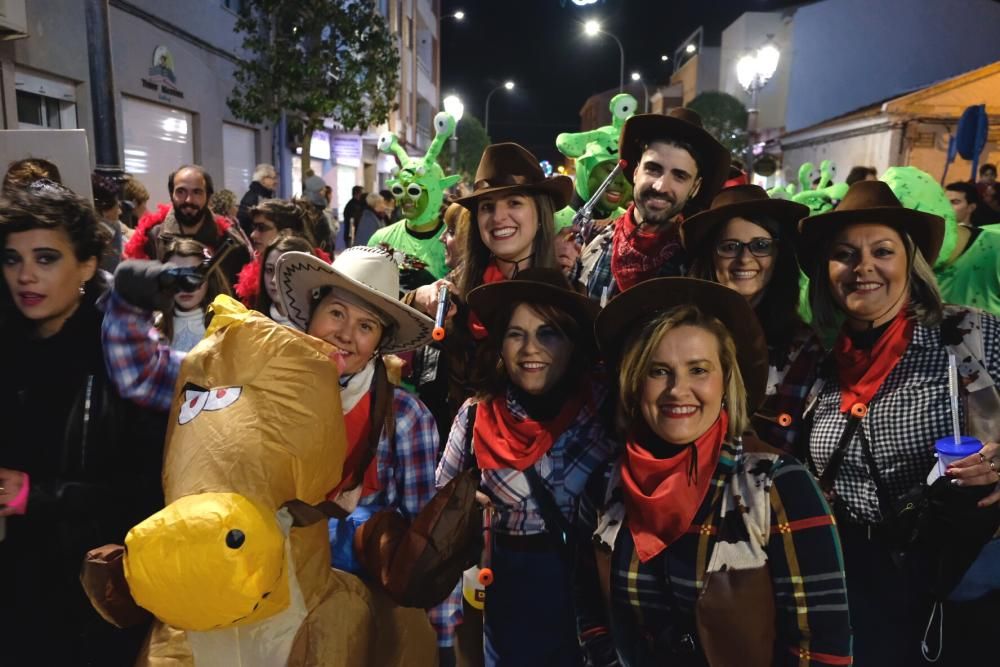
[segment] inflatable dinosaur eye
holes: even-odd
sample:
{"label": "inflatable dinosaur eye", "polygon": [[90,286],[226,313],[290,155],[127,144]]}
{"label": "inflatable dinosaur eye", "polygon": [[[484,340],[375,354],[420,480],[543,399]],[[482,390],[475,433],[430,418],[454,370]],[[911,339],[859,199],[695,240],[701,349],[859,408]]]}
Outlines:
{"label": "inflatable dinosaur eye", "polygon": [[233,404],[241,396],[241,387],[227,387],[223,388],[210,389],[203,409],[209,411],[214,411],[223,409]]}
{"label": "inflatable dinosaur eye", "polygon": [[436,134],[439,135],[449,133],[454,130],[456,124],[454,118],[449,114],[445,112],[440,112],[435,115],[433,122]]}
{"label": "inflatable dinosaur eye", "polygon": [[178,416],[178,424],[183,425],[188,423],[196,417],[203,410],[208,399],[209,391],[186,390],[185,395],[184,402],[181,407]]}
{"label": "inflatable dinosaur eye", "polygon": [[386,132],[379,136],[377,147],[382,152],[390,153],[393,138],[394,138],[392,134],[388,132]]}
{"label": "inflatable dinosaur eye", "polygon": [[240,529],[231,529],[227,534],[225,539],[227,547],[231,549],[238,549],[245,543],[245,535]]}
{"label": "inflatable dinosaur eye", "polygon": [[636,111],[637,105],[635,98],[630,95],[625,95],[613,104],[612,110],[612,114],[615,119],[625,120],[631,116]]}

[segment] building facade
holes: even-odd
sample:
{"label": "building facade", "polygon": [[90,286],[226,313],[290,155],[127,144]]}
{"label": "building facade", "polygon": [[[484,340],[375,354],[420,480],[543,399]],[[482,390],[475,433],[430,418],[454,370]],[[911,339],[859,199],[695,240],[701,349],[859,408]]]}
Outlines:
{"label": "building facade", "polygon": [[[227,187],[240,197],[249,185],[255,163],[272,161],[272,134],[269,128],[248,124],[232,116],[225,101],[234,84],[233,75],[240,53],[240,37],[233,31],[240,6],[239,0],[110,0],[109,23],[119,140],[125,170],[143,182],[151,193],[151,203],[168,201],[167,176],[182,163],[200,163],[213,175],[217,188]],[[91,102],[89,60],[84,3],[61,0],[3,0],[7,8],[18,3],[25,8],[25,32],[0,43],[0,129],[84,129],[93,148],[94,121]]]}

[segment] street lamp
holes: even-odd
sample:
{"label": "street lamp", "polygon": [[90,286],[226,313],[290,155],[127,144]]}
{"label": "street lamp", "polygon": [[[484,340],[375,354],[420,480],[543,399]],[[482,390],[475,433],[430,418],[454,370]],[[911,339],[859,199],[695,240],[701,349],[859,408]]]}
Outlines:
{"label": "street lamp", "polygon": [[750,137],[750,149],[747,158],[748,173],[752,180],[753,168],[753,146],[756,140],[758,119],[758,98],[759,92],[774,75],[780,58],[780,52],[775,46],[768,44],[759,49],[753,54],[744,55],[737,63],[737,77],[740,84],[751,96],[751,107],[748,111],[748,133]]}
{"label": "street lamp", "polygon": [[491,99],[494,93],[501,89],[505,89],[508,91],[514,90],[515,85],[514,81],[508,80],[501,85],[496,87],[489,92],[486,98],[484,118],[484,131],[489,138],[489,111]]}
{"label": "street lamp", "polygon": [[660,58],[662,62],[666,62],[669,60],[669,56],[665,54],[661,54]]}
{"label": "street lamp", "polygon": [[636,71],[631,73],[631,77],[632,81],[638,82],[642,85],[644,92],[644,113],[649,113],[649,93],[647,85],[644,82],[640,73]]}
{"label": "street lamp", "polygon": [[685,48],[685,52],[688,54],[692,54],[695,53],[697,47],[693,43],[689,43]]}
{"label": "street lamp", "polygon": [[443,99],[443,106],[445,111],[455,119],[456,127],[451,137],[451,171],[454,173],[457,169],[457,126],[464,113],[464,105],[461,100],[457,95],[452,94]]}
{"label": "street lamp", "polygon": [[465,13],[461,10],[457,10],[451,15],[454,19],[458,21],[462,21],[465,17]]}
{"label": "street lamp", "polygon": [[624,86],[624,64],[625,60],[624,49],[620,40],[613,34],[602,29],[600,23],[595,20],[587,20],[584,25],[584,32],[589,37],[593,37],[599,34],[603,34],[612,38],[618,46],[620,53],[620,79],[619,92],[623,92]]}

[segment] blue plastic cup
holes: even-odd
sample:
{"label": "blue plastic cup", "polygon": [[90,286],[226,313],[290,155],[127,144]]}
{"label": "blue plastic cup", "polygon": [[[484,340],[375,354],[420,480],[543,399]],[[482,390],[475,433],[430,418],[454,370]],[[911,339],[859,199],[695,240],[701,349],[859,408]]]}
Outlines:
{"label": "blue plastic cup", "polygon": [[935,443],[935,449],[937,453],[939,470],[940,474],[944,475],[947,468],[950,464],[971,455],[979,452],[983,446],[982,442],[977,438],[970,436],[961,436],[956,443],[954,436],[939,438]]}

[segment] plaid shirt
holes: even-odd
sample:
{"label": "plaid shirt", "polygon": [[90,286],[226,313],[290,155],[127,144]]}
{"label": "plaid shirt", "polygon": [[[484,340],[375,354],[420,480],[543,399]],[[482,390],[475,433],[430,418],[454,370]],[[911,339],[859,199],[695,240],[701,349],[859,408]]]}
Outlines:
{"label": "plaid shirt", "polygon": [[[567,519],[571,522],[577,513],[577,502],[594,470],[608,461],[616,451],[617,445],[607,432],[606,423],[600,407],[606,396],[606,390],[594,383],[592,404],[586,404],[564,433],[554,442],[552,448],[535,463],[536,470]],[[539,534],[545,532],[545,523],[524,474],[514,469],[482,470],[481,488],[492,500],[497,511],[493,526],[500,532],[518,535]],[[466,460],[466,436],[469,406],[474,402],[471,398],[462,405],[452,426],[444,453],[437,470],[437,485],[441,487],[471,465]],[[521,420],[527,418],[525,411],[508,392],[507,404],[513,415]]]}
{"label": "plaid shirt", "polygon": [[133,306],[124,301],[117,292],[112,290],[104,302],[105,315],[102,326],[102,338],[108,374],[122,397],[144,407],[164,412],[169,411],[174,398],[174,390],[185,353],[172,350],[153,324],[153,313]]}
{"label": "plaid shirt", "polygon": [[[819,371],[819,366],[826,353],[818,337],[808,325],[801,322],[787,349],[769,349],[769,373],[765,400],[753,421],[754,428],[759,437],[767,443],[802,459],[802,453],[795,450],[800,431],[807,395]],[[783,427],[774,421],[780,414],[787,414],[793,420],[789,426]],[[769,416],[764,419],[761,414]]]}
{"label": "plaid shirt", "polygon": [[[641,665],[666,664],[660,650],[685,634],[696,635],[695,604],[705,585],[706,573],[722,529],[726,534],[725,545],[751,541],[749,533],[740,520],[722,516],[722,501],[733,475],[741,471],[744,456],[740,445],[726,443],[707,495],[686,534],[645,564],[638,559],[626,515],[618,526],[611,557],[611,620],[595,573],[593,544],[583,546],[577,578],[577,613],[581,641],[590,665]],[[813,477],[792,457],[765,455],[771,466],[760,474],[770,502],[770,532],[764,551],[773,587],[776,617],[775,665],[799,666],[844,665],[851,664],[851,634],[842,559],[836,525]],[[596,498],[586,494],[581,502],[580,520],[588,535],[598,524],[597,507],[604,507],[600,514],[612,513],[614,504],[623,509],[619,476],[606,472],[612,480],[610,489],[601,488]],[[597,543],[609,534],[594,534]]]}
{"label": "plaid shirt", "polygon": [[[934,440],[953,434],[948,377],[948,353],[941,327],[927,327],[917,323],[912,339],[903,356],[868,405],[868,410],[847,450],[833,488],[848,517],[854,522],[871,525],[882,521],[876,488],[862,452],[860,437],[866,437],[889,499],[896,499],[924,480],[935,463]],[[835,366],[831,362],[821,373],[822,387],[816,399],[809,442],[809,453],[819,476],[823,472],[847,424],[847,415],[840,412],[840,393]],[[1000,319],[984,312],[982,316],[982,335],[985,347],[983,363],[992,378],[1000,378]],[[960,424],[965,420],[964,402],[959,400]],[[951,306],[945,313],[963,310]]]}

